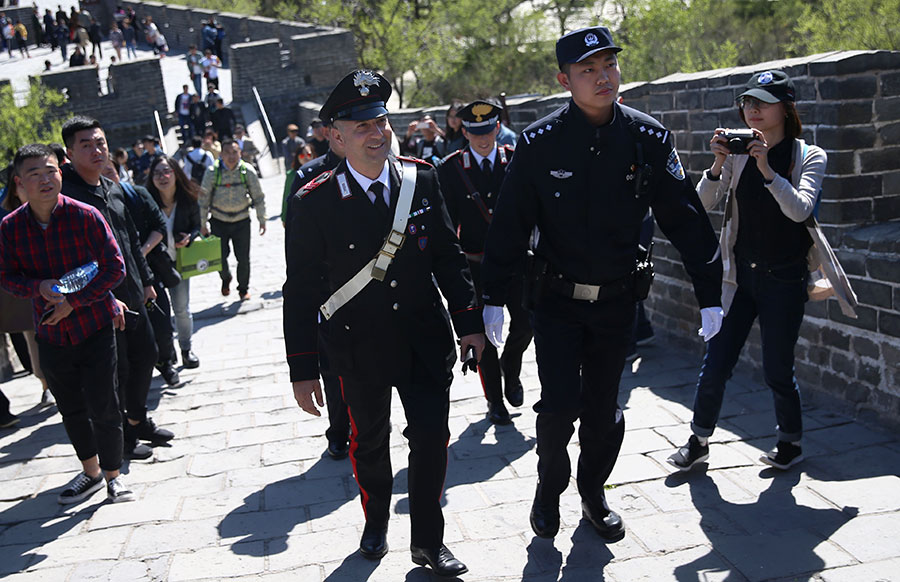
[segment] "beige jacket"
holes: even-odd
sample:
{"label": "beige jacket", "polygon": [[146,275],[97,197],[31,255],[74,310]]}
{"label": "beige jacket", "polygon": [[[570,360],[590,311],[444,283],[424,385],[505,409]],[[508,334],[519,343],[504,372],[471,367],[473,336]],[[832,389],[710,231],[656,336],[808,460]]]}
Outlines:
{"label": "beige jacket", "polygon": [[235,169],[229,171],[221,161],[217,161],[207,168],[202,181],[199,202],[201,222],[205,223],[211,213],[212,217],[225,222],[236,222],[249,218],[251,206],[255,209],[259,223],[266,223],[265,199],[258,177],[253,167],[242,160]]}
{"label": "beige jacket", "polygon": [[[790,181],[779,175],[766,187],[778,203],[783,213],[792,220],[805,223],[813,243],[808,254],[810,272],[821,269],[832,292],[815,295],[816,300],[832,295],[836,297],[844,314],[849,317],[856,318],[857,299],[842,268],[813,215],[824,175],[828,156],[822,149],[814,145],[808,145],[798,138],[794,143],[792,159],[802,159],[802,163],[794,165]],[[749,155],[730,155],[726,158],[719,180],[711,180],[707,169],[696,187],[699,196],[706,210],[712,210],[725,196],[726,200],[725,216],[720,238],[723,266],[722,306],[727,315],[737,287],[737,272],[733,250],[738,230],[738,205],[734,194],[741,174],[749,159]]]}

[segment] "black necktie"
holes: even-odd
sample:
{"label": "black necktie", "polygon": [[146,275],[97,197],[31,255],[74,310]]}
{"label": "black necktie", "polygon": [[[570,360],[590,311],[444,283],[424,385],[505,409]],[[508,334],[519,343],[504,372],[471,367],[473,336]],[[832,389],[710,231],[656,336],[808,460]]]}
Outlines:
{"label": "black necktie", "polygon": [[373,182],[369,188],[369,192],[374,195],[374,199],[373,203],[383,222],[390,222],[390,211],[388,206],[384,199],[383,192],[383,184],[380,182]]}
{"label": "black necktie", "polygon": [[484,158],[481,164],[481,168],[485,178],[489,179],[491,177],[492,169],[490,159]]}

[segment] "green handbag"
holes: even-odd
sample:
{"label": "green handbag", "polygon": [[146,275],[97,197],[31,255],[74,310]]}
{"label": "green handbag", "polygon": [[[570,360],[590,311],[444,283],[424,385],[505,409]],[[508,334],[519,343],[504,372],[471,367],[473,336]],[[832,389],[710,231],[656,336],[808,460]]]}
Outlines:
{"label": "green handbag", "polygon": [[178,248],[176,252],[176,267],[183,279],[214,272],[222,270],[222,264],[221,243],[219,238],[215,236],[196,239],[188,246]]}

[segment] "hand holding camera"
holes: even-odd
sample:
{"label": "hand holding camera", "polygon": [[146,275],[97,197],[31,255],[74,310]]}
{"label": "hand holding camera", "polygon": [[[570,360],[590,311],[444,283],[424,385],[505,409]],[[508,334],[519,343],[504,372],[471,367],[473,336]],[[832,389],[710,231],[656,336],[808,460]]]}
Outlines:
{"label": "hand holding camera", "polygon": [[760,170],[769,180],[767,153],[768,155],[768,146],[762,133],[756,129],[733,129],[717,128],[710,142],[711,152],[716,156],[710,171],[713,176],[719,176],[727,155],[749,155],[755,159]]}

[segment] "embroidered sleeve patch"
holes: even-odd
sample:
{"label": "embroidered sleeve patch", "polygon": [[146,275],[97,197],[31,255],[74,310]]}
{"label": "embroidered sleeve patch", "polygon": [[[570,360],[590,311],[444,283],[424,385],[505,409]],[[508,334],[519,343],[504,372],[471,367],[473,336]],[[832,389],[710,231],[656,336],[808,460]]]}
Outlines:
{"label": "embroidered sleeve patch", "polygon": [[668,157],[666,167],[667,172],[679,181],[685,180],[685,173],[683,167],[676,150],[673,148]]}

